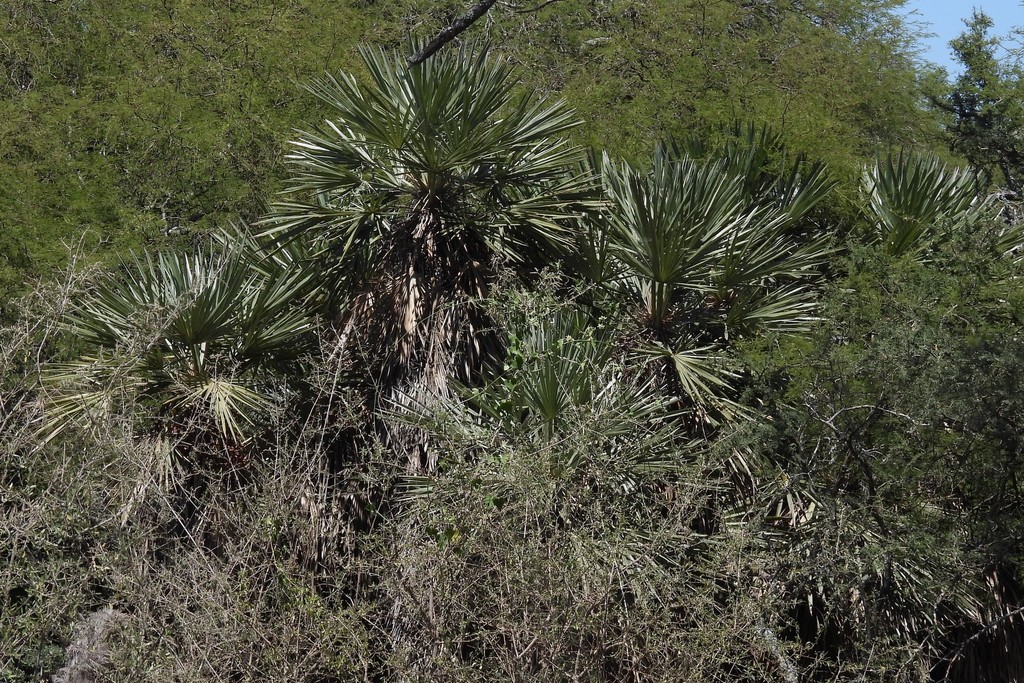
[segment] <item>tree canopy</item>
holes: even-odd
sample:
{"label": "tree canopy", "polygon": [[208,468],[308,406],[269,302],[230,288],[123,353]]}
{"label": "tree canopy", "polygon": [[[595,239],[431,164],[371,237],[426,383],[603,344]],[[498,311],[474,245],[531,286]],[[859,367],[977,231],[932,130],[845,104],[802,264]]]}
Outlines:
{"label": "tree canopy", "polygon": [[975,11],[967,23],[967,30],[951,42],[953,52],[963,69],[946,92],[931,98],[949,117],[948,132],[953,150],[965,157],[987,182],[997,181],[1014,193],[1021,193],[1024,181],[1024,73],[1018,58],[1002,59],[997,55],[1001,39],[990,34],[993,24],[992,20],[982,12]]}
{"label": "tree canopy", "polygon": [[[320,118],[314,101],[300,96],[298,85],[338,69],[365,75],[356,47],[368,43],[404,51],[407,33],[426,40],[467,10],[463,2],[324,3],[296,0],[272,6],[260,2],[134,4],[87,1],[70,4],[15,0],[0,10],[0,119],[5,127],[0,139],[3,300],[23,290],[24,277],[40,277],[65,263],[69,249],[103,257],[148,245],[182,244],[230,219],[256,220],[285,177],[284,158],[289,131]],[[577,130],[576,139],[637,160],[648,157],[656,140],[699,133],[718,138],[738,119],[772,125],[794,151],[825,160],[852,190],[861,164],[880,146],[939,142],[938,125],[920,112],[909,29],[901,22],[898,0],[823,3],[630,0],[597,3],[563,0],[524,15],[498,6],[466,34],[508,57],[520,70],[523,89],[563,97],[588,125]]]}

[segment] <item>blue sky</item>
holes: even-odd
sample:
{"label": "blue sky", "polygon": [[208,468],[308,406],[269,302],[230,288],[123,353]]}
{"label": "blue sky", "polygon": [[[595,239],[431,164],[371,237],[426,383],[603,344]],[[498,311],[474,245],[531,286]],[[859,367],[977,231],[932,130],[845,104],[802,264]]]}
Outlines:
{"label": "blue sky", "polygon": [[1020,0],[978,0],[974,1],[944,0],[908,0],[906,8],[917,12],[913,19],[920,22],[929,24],[924,30],[937,35],[925,40],[923,58],[943,66],[952,74],[958,71],[957,65],[953,62],[948,43],[965,29],[962,19],[969,18],[974,7],[982,10],[994,20],[995,25],[992,31],[994,35],[1005,36],[1014,26],[1024,26],[1024,6]]}

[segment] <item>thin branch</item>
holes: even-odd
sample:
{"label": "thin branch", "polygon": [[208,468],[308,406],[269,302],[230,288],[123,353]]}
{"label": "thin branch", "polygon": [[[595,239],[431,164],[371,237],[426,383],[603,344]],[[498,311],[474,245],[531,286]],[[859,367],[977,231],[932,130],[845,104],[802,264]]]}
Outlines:
{"label": "thin branch", "polygon": [[498,0],[480,0],[464,15],[443,30],[422,49],[408,60],[408,65],[413,66],[423,62],[435,53],[442,47],[468,28],[481,17],[495,4]]}
{"label": "thin branch", "polygon": [[[838,434],[841,432],[835,425],[834,421],[845,412],[868,409],[904,419],[919,427],[926,427],[931,426],[927,423],[918,421],[909,415],[888,409],[872,404],[865,404],[846,407],[839,410],[829,418],[825,419],[815,414],[814,417]],[[812,407],[805,402],[805,406],[809,408]]]}
{"label": "thin branch", "polygon": [[522,14],[535,12],[557,2],[559,2],[562,0],[545,0],[544,2],[531,8],[521,9],[515,9],[514,12],[518,14]]}

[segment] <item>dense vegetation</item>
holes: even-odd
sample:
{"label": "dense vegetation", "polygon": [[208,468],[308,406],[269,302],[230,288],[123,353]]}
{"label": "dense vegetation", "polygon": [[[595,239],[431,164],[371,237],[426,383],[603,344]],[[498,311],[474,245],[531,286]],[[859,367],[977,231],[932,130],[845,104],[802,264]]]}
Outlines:
{"label": "dense vegetation", "polygon": [[916,59],[899,0],[840,0],[830,3],[649,0],[499,4],[457,41],[413,68],[408,55],[465,9],[462,2],[45,3],[15,0],[0,10],[0,121],[5,121],[0,165],[0,368],[0,680],[577,681],[1012,681],[1024,678],[1024,523],[1021,481],[1024,429],[1024,230],[1018,194],[1024,171],[1024,80],[1012,54],[997,53],[987,17],[975,15],[953,47],[965,70],[956,81]]}

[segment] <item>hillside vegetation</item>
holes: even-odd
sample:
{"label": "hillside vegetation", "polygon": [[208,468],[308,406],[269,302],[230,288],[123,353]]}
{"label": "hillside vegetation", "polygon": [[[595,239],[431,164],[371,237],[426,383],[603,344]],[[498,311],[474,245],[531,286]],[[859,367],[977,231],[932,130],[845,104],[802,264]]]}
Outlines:
{"label": "hillside vegetation", "polygon": [[466,10],[465,2],[12,2],[0,10],[0,307],[0,681],[60,681],[1014,681],[1024,678],[1024,522],[1021,483],[1024,430],[1024,225],[1018,194],[1024,171],[1023,79],[1012,53],[998,54],[988,18],[976,13],[953,48],[965,71],[958,81],[919,61],[899,1],[580,0],[496,5],[462,35],[416,67],[407,58]]}
{"label": "hillside vegetation", "polygon": [[[333,2],[123,2],[11,0],[0,11],[0,193],[0,300],[25,291],[25,278],[51,277],[73,251],[104,258],[149,246],[185,244],[236,217],[257,219],[285,177],[283,157],[293,130],[314,125],[326,112],[301,90],[305,84],[327,72],[360,71],[359,45],[403,49],[408,31],[425,38],[463,10],[461,1]],[[938,122],[920,111],[908,32],[893,9],[899,2],[832,1],[814,9],[791,3],[561,0],[541,10],[524,14],[498,8],[465,37],[487,43],[517,66],[522,89],[563,98],[586,124],[573,134],[577,140],[636,158],[648,158],[655,142],[668,136],[716,135],[735,120],[769,123],[796,151],[826,160],[842,180],[853,181],[862,162],[888,146],[909,143],[935,146],[940,140]]]}

